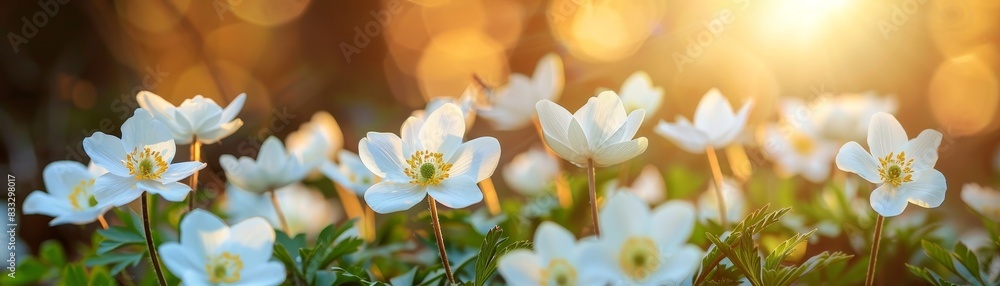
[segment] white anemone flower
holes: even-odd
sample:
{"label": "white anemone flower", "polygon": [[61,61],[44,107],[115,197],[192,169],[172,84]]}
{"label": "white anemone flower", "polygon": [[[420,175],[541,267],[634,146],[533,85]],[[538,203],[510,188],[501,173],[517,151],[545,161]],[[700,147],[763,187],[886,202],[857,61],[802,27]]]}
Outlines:
{"label": "white anemone flower", "polygon": [[984,187],[974,183],[964,184],[961,195],[962,200],[971,208],[982,215],[995,221],[1000,222],[1000,191],[988,187]]}
{"label": "white anemone flower", "polygon": [[498,272],[509,285],[602,285],[601,277],[593,275],[595,273],[580,268],[580,263],[585,259],[591,259],[584,256],[582,252],[586,249],[586,245],[593,240],[578,243],[574,235],[556,223],[545,221],[540,224],[534,235],[534,250],[521,249],[515,250],[501,257],[498,263]]}
{"label": "white anemone flower", "polygon": [[89,167],[75,161],[56,161],[47,165],[43,171],[43,178],[47,193],[39,190],[31,193],[24,201],[23,206],[23,214],[42,214],[55,218],[49,222],[50,226],[65,224],[85,224],[94,222],[113,206],[99,204],[94,195],[94,185],[97,178],[108,171],[91,163]]}
{"label": "white anemone flower", "polygon": [[382,214],[406,210],[420,202],[428,195],[449,208],[463,208],[483,200],[483,195],[476,183],[488,178],[493,174],[500,156],[500,144],[494,137],[480,137],[464,143],[465,121],[459,107],[453,104],[445,104],[427,116],[426,121],[417,117],[410,117],[403,125],[400,137],[391,133],[370,132],[359,143],[359,155],[366,168],[384,180],[370,187],[365,193],[365,200],[374,211]]}
{"label": "white anemone flower", "polygon": [[281,141],[275,137],[271,136],[265,140],[260,149],[256,160],[244,156],[237,159],[233,155],[225,154],[220,157],[220,164],[224,171],[229,182],[244,190],[260,193],[283,187],[302,180],[310,169],[303,162],[301,155],[287,151]]}
{"label": "white anemone flower", "polygon": [[776,171],[780,174],[788,177],[800,174],[811,182],[820,183],[826,180],[830,173],[831,166],[838,150],[836,143],[826,140],[810,130],[805,130],[786,124],[771,124],[763,127],[763,153],[776,164]]}
{"label": "white anemone flower", "polygon": [[909,141],[905,131],[895,117],[886,113],[877,113],[872,117],[868,131],[868,145],[871,153],[866,151],[856,142],[848,142],[840,149],[836,159],[837,166],[842,170],[855,173],[867,181],[879,185],[870,195],[870,203],[873,209],[882,216],[889,217],[896,216],[902,213],[908,202],[926,208],[935,208],[943,203],[947,187],[945,177],[938,171],[933,168],[938,158],[937,150],[942,140],[942,133],[927,128],[915,138]]}
{"label": "white anemone flower", "polygon": [[542,148],[536,147],[517,155],[508,163],[503,168],[503,178],[507,185],[512,189],[524,195],[535,195],[541,193],[553,185],[560,173],[559,161]]}
{"label": "white anemone flower", "polygon": [[321,172],[333,181],[358,195],[363,195],[373,185],[379,182],[380,178],[370,171],[361,160],[357,154],[341,149],[338,153],[338,158],[337,162],[326,162],[321,168]]}
{"label": "white anemone flower", "polygon": [[289,133],[285,140],[286,146],[289,152],[297,154],[303,159],[303,164],[309,167],[310,169],[318,167],[326,161],[335,159],[338,151],[342,149],[343,145],[343,134],[337,122],[331,114],[325,111],[320,111],[313,114],[310,121],[303,123],[296,131]]}
{"label": "white anemone flower", "polygon": [[[742,220],[746,212],[746,201],[742,191],[734,179],[728,178],[724,178],[722,195],[725,203],[727,220],[732,223],[737,223]],[[704,223],[709,220],[722,223],[719,219],[719,205],[717,201],[718,197],[715,190],[715,184],[710,182],[707,190],[700,195],[698,201],[698,220]]]}
{"label": "white anemone flower", "polygon": [[510,75],[508,84],[497,89],[491,105],[487,108],[479,108],[479,115],[491,122],[492,126],[498,130],[516,130],[529,125],[535,116],[534,106],[538,101],[543,100],[557,101],[561,94],[564,87],[563,63],[559,55],[550,53],[539,59],[532,76],[516,73]]}
{"label": "white anemone flower", "polygon": [[797,98],[786,98],[781,101],[780,108],[786,121],[795,126],[818,131],[824,138],[838,142],[857,141],[863,140],[868,133],[869,124],[873,115],[879,112],[894,113],[898,106],[897,100],[891,96],[879,96],[872,92],[857,94],[836,94],[826,93],[818,95],[814,100],[807,102]]}
{"label": "white anemone flower", "polygon": [[426,122],[430,114],[447,104],[452,104],[458,106],[462,112],[465,121],[466,131],[470,129],[475,122],[477,111],[477,102],[480,95],[480,88],[475,84],[470,84],[459,97],[443,96],[434,97],[427,102],[424,109],[420,110],[414,110],[411,114],[411,116],[417,117]]}
{"label": "white anemone flower", "polygon": [[678,116],[676,123],[668,123],[661,120],[655,129],[656,133],[671,141],[687,152],[698,154],[703,153],[709,147],[720,149],[729,145],[742,133],[753,104],[752,99],[747,101],[736,114],[729,102],[718,89],[713,88],[704,95],[697,106],[693,119],[693,123],[683,116]]}
{"label": "white anemone flower", "polygon": [[651,211],[644,201],[633,195],[626,193],[621,193],[611,198],[600,213],[602,232],[596,243],[588,250],[583,271],[604,277],[616,285],[677,285],[689,278],[698,268],[704,252],[695,245],[687,243],[694,229],[695,221],[695,210],[691,204],[683,201],[669,201]]}
{"label": "white anemone flower", "polygon": [[83,145],[86,152],[96,165],[109,171],[96,179],[94,183],[94,196],[99,203],[119,206],[132,202],[145,191],[163,196],[165,200],[177,202],[183,200],[192,189],[186,184],[177,182],[204,168],[206,164],[199,162],[188,162],[172,163],[176,149],[174,140],[165,126],[144,109],[140,108],[135,110],[133,116],[126,120],[121,127],[122,139],[98,131],[84,140]]}
{"label": "white anemone flower", "polygon": [[[322,193],[315,189],[299,183],[292,184],[275,190],[283,214],[288,224],[290,237],[303,232],[309,237],[316,237],[327,226],[341,219],[341,209],[326,199]],[[250,192],[229,184],[226,190],[226,198],[223,208],[228,216],[230,222],[240,221],[254,217],[262,217],[268,220],[272,226],[278,226],[280,223],[269,195]]]}
{"label": "white anemone flower", "polygon": [[180,242],[165,242],[159,249],[164,266],[182,281],[182,285],[278,285],[285,280],[285,268],[282,263],[271,260],[275,239],[275,232],[265,219],[257,217],[244,220],[229,227],[220,218],[205,210],[195,209],[190,212],[180,221]]}
{"label": "white anemone flower", "polygon": [[662,173],[653,165],[645,165],[638,176],[630,186],[620,186],[617,179],[609,180],[605,185],[605,189],[609,193],[605,196],[612,196],[617,193],[622,192],[628,192],[637,196],[650,205],[657,205],[665,200],[666,194],[666,187]]}
{"label": "white anemone flower", "polygon": [[195,139],[204,144],[212,144],[232,134],[243,125],[243,121],[236,117],[245,103],[246,93],[240,94],[227,106],[223,109],[212,99],[197,95],[193,98],[185,99],[179,106],[175,106],[154,93],[147,91],[141,91],[137,94],[136,99],[140,107],[149,111],[155,119],[160,120],[169,130],[177,144],[189,144]]}
{"label": "white anemone flower", "polygon": [[645,112],[640,109],[627,114],[619,97],[614,91],[606,91],[591,99],[574,114],[570,114],[566,109],[549,100],[539,101],[536,106],[543,131],[543,136],[546,143],[558,156],[580,167],[587,167],[591,161],[595,167],[604,167],[621,163],[637,156],[646,150],[648,143],[645,137],[633,138],[641,124]]}
{"label": "white anemone flower", "polygon": [[636,71],[625,80],[619,92],[624,106],[627,112],[630,112],[641,109],[645,110],[644,121],[649,120],[651,116],[655,115],[661,105],[663,99],[664,89],[659,86],[654,86],[651,77],[644,71]]}

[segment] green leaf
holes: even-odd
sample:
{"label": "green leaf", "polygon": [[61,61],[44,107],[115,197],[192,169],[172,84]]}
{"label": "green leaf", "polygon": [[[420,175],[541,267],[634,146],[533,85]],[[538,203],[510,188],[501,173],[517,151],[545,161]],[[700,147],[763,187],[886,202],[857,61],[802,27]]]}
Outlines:
{"label": "green leaf", "polygon": [[70,264],[63,268],[62,274],[60,278],[59,285],[66,285],[70,286],[83,285],[87,285],[88,281],[86,270],[81,265],[75,264]]}
{"label": "green leaf", "polygon": [[958,274],[958,272],[954,265],[953,258],[950,252],[946,250],[939,245],[935,243],[931,242],[927,240],[922,240],[921,242],[924,252],[932,259],[949,270],[952,273]]}
{"label": "green leaf", "polygon": [[62,268],[66,263],[66,257],[62,245],[58,241],[54,240],[48,240],[43,242],[40,248],[40,257],[43,262],[47,263],[51,266],[57,268]]}
{"label": "green leaf", "polygon": [[957,285],[944,279],[937,274],[930,270],[926,268],[920,268],[906,263],[906,267],[913,273],[919,277],[923,278],[926,281],[936,286],[952,286]]}
{"label": "green leaf", "polygon": [[[962,265],[965,271],[958,273],[968,282],[978,282],[982,285],[987,285],[982,275],[980,270],[978,257],[961,242],[957,242],[951,255],[958,260],[959,264]],[[972,276],[971,279],[967,276]]]}
{"label": "green leaf", "polygon": [[116,285],[114,280],[108,273],[104,268],[92,268],[89,281],[87,283],[88,286],[112,286]]}
{"label": "green leaf", "polygon": [[112,275],[116,275],[126,267],[138,265],[144,256],[144,252],[139,253],[109,253],[90,258],[85,261],[85,265],[89,267],[104,265],[111,265],[110,274]]}
{"label": "green leaf", "polygon": [[765,261],[765,269],[776,269],[780,264],[783,261],[791,254],[799,244],[803,242],[817,230],[815,229],[805,234],[798,234],[784,241],[775,248],[768,256]]}
{"label": "green leaf", "polygon": [[511,243],[504,243],[510,238],[503,235],[503,230],[498,226],[496,226],[486,233],[486,235],[480,248],[480,252],[477,256],[476,262],[475,281],[474,285],[479,286],[485,285],[487,282],[497,270],[499,258],[510,251],[518,249],[530,248],[532,243],[525,241],[519,241]]}

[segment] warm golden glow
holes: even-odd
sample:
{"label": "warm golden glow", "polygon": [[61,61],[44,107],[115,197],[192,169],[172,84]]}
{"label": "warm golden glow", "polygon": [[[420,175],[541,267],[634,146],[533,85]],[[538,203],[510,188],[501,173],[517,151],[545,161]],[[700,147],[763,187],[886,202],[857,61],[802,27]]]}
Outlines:
{"label": "warm golden glow", "polygon": [[[72,208],[77,211],[81,211],[87,208],[96,206],[97,202],[92,192],[91,191],[95,182],[94,178],[89,180],[82,180],[76,185],[72,189],[71,193],[67,197]],[[87,204],[85,206],[81,203]]]}
{"label": "warm golden glow", "polygon": [[543,283],[542,285],[556,286],[572,286],[578,284],[578,275],[574,267],[571,265],[564,259],[557,258],[550,260],[548,265],[546,268],[542,269],[541,276]]}

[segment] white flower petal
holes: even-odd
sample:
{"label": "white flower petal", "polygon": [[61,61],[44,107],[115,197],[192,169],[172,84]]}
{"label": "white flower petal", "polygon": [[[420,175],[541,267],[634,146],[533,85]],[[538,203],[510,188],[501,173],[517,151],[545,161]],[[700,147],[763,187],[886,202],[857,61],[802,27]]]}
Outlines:
{"label": "white flower petal", "polygon": [[941,143],[942,135],[940,132],[930,129],[926,129],[915,138],[906,143],[903,148],[906,158],[914,160],[911,167],[914,171],[918,172],[931,169],[935,165],[938,158],[938,154],[937,150]]}
{"label": "white flower petal", "polygon": [[101,204],[108,204],[116,206],[121,206],[130,203],[144,193],[136,187],[136,181],[131,177],[126,177],[118,176],[112,173],[109,173],[96,178],[93,191],[96,200]]}
{"label": "white flower petal", "polygon": [[[184,248],[181,244],[174,242],[167,242],[158,247],[159,255],[165,267],[172,273],[179,275],[188,271],[204,271],[205,264],[203,260],[194,261],[193,257],[198,255],[192,255],[192,251]],[[195,281],[187,281],[189,284]]]}
{"label": "white flower petal", "polygon": [[157,145],[158,149],[152,151],[160,151],[163,157],[172,159],[175,149],[173,137],[165,125],[159,121],[155,120],[149,112],[144,109],[140,108],[135,110],[133,116],[126,120],[121,127],[122,133],[122,142],[126,152],[130,152],[136,149],[141,150],[148,146],[166,142],[170,144]]}
{"label": "white flower petal", "polygon": [[685,119],[679,118],[677,124],[672,124],[661,120],[655,128],[654,132],[665,138],[672,142],[685,151],[694,154],[700,154],[705,152],[709,140],[707,135],[693,126]]}
{"label": "white flower petal", "polygon": [[270,261],[250,269],[243,269],[240,280],[248,285],[279,285],[285,280],[286,276],[280,274],[286,272],[285,267],[282,263],[275,261]]}
{"label": "white flower petal", "polygon": [[447,178],[437,185],[428,185],[426,188],[428,194],[443,205],[454,209],[463,208],[482,201],[483,195],[473,178],[466,176]]}
{"label": "white flower petal", "polygon": [[676,201],[670,201],[654,209],[651,225],[656,226],[650,229],[651,236],[656,243],[662,248],[671,250],[680,248],[688,241],[693,231],[695,223],[695,209],[693,205],[686,201],[674,200]]}
{"label": "white flower petal", "polygon": [[265,218],[259,217],[253,217],[235,224],[230,227],[230,237],[227,242],[241,246],[240,256],[246,264],[255,265],[267,262],[271,257],[275,240],[275,232],[273,227]]}
{"label": "white flower petal", "polygon": [[714,138],[712,144],[717,148],[723,148],[731,144],[733,140],[739,136],[743,131],[750,112],[753,105],[753,100],[751,99],[744,104],[734,118],[734,119],[726,133],[717,138]]}
{"label": "white flower petal", "polygon": [[557,54],[549,53],[542,57],[539,61],[532,76],[532,82],[535,90],[541,99],[552,100],[557,100],[564,87],[563,63],[561,59]]}
{"label": "white flower petal", "polygon": [[85,151],[94,163],[106,169],[111,173],[121,176],[126,176],[130,173],[123,163],[126,158],[126,152],[120,139],[116,137],[99,132],[97,132],[92,135],[84,139],[83,144]]}
{"label": "white flower petal", "polygon": [[234,100],[229,103],[229,105],[222,110],[219,122],[222,123],[233,121],[238,114],[242,109],[244,105],[246,98],[246,94],[241,92]]}
{"label": "white flower petal", "polygon": [[154,117],[168,119],[172,118],[173,114],[172,110],[175,106],[154,93],[153,92],[142,90],[136,96],[137,103],[140,107],[150,112]]}
{"label": "white flower petal", "polygon": [[190,162],[183,162],[171,164],[169,165],[167,170],[163,173],[158,181],[162,183],[166,183],[175,182],[188,177],[199,171],[207,166],[207,164],[200,162],[188,161]]}
{"label": "white flower petal", "polygon": [[590,148],[596,144],[589,142],[597,139],[588,137],[581,124],[583,124],[575,118],[571,120],[568,131],[568,140],[565,142],[577,153],[585,157],[592,157],[593,153],[596,149],[592,149]]}
{"label": "white flower petal", "polygon": [[[243,126],[243,121],[240,119],[236,119],[229,122],[224,123],[215,128],[202,133],[199,133],[197,138],[201,143],[206,144],[213,144],[231,135],[236,132],[239,128]],[[177,144],[185,144],[179,142]]]}
{"label": "white flower petal", "polygon": [[867,152],[856,142],[851,141],[845,144],[841,147],[836,157],[836,164],[839,169],[857,174],[866,180],[873,183],[882,183],[878,170],[879,166],[879,162]]}
{"label": "white flower petal", "polygon": [[[612,91],[603,91],[598,96],[590,98],[586,104],[572,115],[581,126],[588,140],[589,145],[589,149],[594,150],[609,137],[626,121],[627,115],[620,99],[616,93]],[[569,135],[572,137],[572,123]]]}
{"label": "white flower petal", "polygon": [[877,158],[882,158],[892,152],[900,151],[901,147],[908,142],[907,134],[895,117],[887,113],[880,112],[872,116],[869,127],[868,134],[868,145],[872,155]]}
{"label": "white flower petal", "polygon": [[625,122],[610,136],[603,142],[602,142],[597,146],[602,147],[632,139],[635,135],[643,121],[645,111],[641,109],[631,112],[628,116]]}
{"label": "white flower petal", "polygon": [[76,161],[63,160],[50,163],[43,169],[43,178],[46,189],[48,193],[57,196],[63,196],[71,194],[74,188],[82,183],[80,182],[86,182],[95,178],[95,176],[91,175],[86,166]]}
{"label": "white flower petal", "polygon": [[403,156],[411,154],[419,150],[424,150],[418,139],[418,135],[421,128],[425,123],[423,119],[419,117],[411,116],[402,125],[400,134],[402,143],[402,151]]}
{"label": "white flower petal", "polygon": [[648,143],[646,137],[640,137],[629,141],[618,143],[603,147],[597,150],[593,156],[595,166],[602,167],[618,164],[631,159],[641,154],[646,150]]}
{"label": "white flower petal", "polygon": [[552,137],[547,134],[543,134],[543,138],[546,144],[555,154],[561,158],[577,165],[581,167],[585,167],[587,163],[587,157],[585,157],[566,144]]}
{"label": "white flower petal", "polygon": [[547,100],[541,100],[535,105],[541,126],[544,134],[562,142],[568,142],[568,131],[570,123],[573,117],[566,109],[551,101]]}
{"label": "white flower petal", "polygon": [[686,279],[690,278],[698,268],[703,257],[704,253],[701,249],[693,245],[689,244],[677,250],[667,253],[663,255],[664,262],[660,267],[646,283],[650,285],[679,285]]}
{"label": "white flower petal", "polygon": [[194,253],[193,258],[203,257],[207,254],[214,253],[224,241],[230,237],[229,227],[218,217],[208,211],[201,209],[196,209],[191,211],[186,215],[182,219],[179,227],[180,231],[180,243],[184,246],[186,250]]}
{"label": "white flower petal", "polygon": [[40,214],[52,217],[55,217],[68,214],[73,212],[71,205],[68,202],[65,197],[57,197],[41,191],[34,191],[25,198],[22,207],[23,214]]}
{"label": "white flower petal", "polygon": [[546,265],[542,265],[537,256],[529,250],[519,249],[510,252],[502,256],[498,263],[498,272],[504,279],[508,285],[543,285],[542,277],[541,273]]}
{"label": "white flower petal", "polygon": [[227,182],[247,191],[260,192],[264,191],[268,188],[267,184],[264,180],[264,176],[260,174],[256,163],[251,159],[247,157],[241,157],[237,160],[234,156],[227,154],[223,154],[219,160],[221,166],[226,174]]}
{"label": "white flower petal", "polygon": [[403,183],[391,181],[384,181],[374,185],[366,191],[364,197],[367,204],[377,213],[384,214],[406,210],[411,208],[418,203],[423,200],[427,193],[423,188],[415,184]]}
{"label": "white flower petal", "polygon": [[447,156],[451,154],[461,143],[463,139],[466,127],[464,114],[460,108],[456,105],[449,103],[439,108],[430,114],[421,128],[418,134],[419,140],[424,148],[428,151],[435,152],[439,152]]}
{"label": "white flower petal", "polygon": [[712,88],[700,100],[695,112],[693,119],[695,127],[708,135],[711,141],[715,142],[720,141],[722,137],[726,135],[737,120],[731,105],[726,97],[716,88]]}
{"label": "white flower petal", "polygon": [[908,195],[901,193],[890,184],[882,184],[871,193],[870,198],[870,203],[873,209],[882,216],[889,217],[897,216],[902,213],[906,206],[908,201]]}
{"label": "white flower petal", "polygon": [[534,238],[534,248],[542,260],[542,262],[546,262],[556,258],[561,258],[565,259],[570,257],[575,249],[576,243],[576,239],[574,235],[561,226],[553,222],[545,221],[540,224],[536,231]]}
{"label": "white flower petal", "polygon": [[387,180],[404,182],[409,181],[409,177],[405,175],[404,171],[406,164],[406,160],[401,153],[402,144],[401,139],[394,134],[386,133],[369,132],[366,137],[359,142],[359,156],[364,164],[374,174]]}
{"label": "white flower petal", "polygon": [[494,137],[481,137],[469,141],[460,145],[460,146],[450,158],[445,158],[452,166],[449,175],[453,177],[468,175],[477,182],[484,180],[492,176],[500,159],[501,151],[499,142]]}
{"label": "white flower petal", "polygon": [[99,206],[61,215],[53,219],[49,224],[51,226],[65,224],[75,224],[79,225],[88,224],[96,221],[98,217],[103,216],[104,213],[113,207],[109,205],[107,206]]}
{"label": "white flower petal", "polygon": [[263,174],[279,174],[285,169],[289,159],[289,155],[281,141],[274,136],[270,136],[262,144],[257,157],[256,162]]}
{"label": "white flower petal", "polygon": [[929,169],[922,171],[918,171],[912,175],[913,181],[901,184],[897,190],[902,195],[908,196],[908,201],[916,205],[926,208],[935,208],[940,206],[945,199],[947,186],[945,177],[942,173],[934,169]]}
{"label": "white flower petal", "polygon": [[627,238],[634,235],[647,233],[650,231],[648,218],[650,217],[650,211],[648,206],[639,198],[629,193],[619,193],[607,200],[603,210],[599,211],[599,219],[601,223],[601,235],[600,239],[605,240],[611,245],[619,245]]}
{"label": "white flower petal", "polygon": [[191,189],[188,185],[182,183],[174,182],[168,183],[166,184],[151,180],[142,180],[137,183],[137,187],[141,190],[144,190],[153,194],[158,194],[168,201],[176,202],[180,202],[184,200]]}

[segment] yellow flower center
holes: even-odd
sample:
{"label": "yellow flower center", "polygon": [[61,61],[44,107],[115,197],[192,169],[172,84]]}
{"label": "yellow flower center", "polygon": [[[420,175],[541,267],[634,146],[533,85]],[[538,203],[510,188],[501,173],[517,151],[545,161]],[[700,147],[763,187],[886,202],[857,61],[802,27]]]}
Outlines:
{"label": "yellow flower center", "polygon": [[240,280],[240,272],[243,267],[243,264],[239,256],[226,252],[222,252],[221,255],[214,257],[209,257],[205,267],[210,283],[233,283]]}
{"label": "yellow flower center", "polygon": [[883,182],[889,183],[896,187],[900,186],[903,183],[912,181],[912,175],[913,171],[911,168],[914,158],[907,159],[904,151],[897,155],[893,157],[894,153],[890,153],[883,158],[879,158],[880,165],[879,170],[879,174]]}
{"label": "yellow flower center", "polygon": [[795,151],[800,154],[808,154],[812,152],[815,147],[815,143],[811,139],[806,136],[799,134],[795,134],[790,138],[791,144]]}
{"label": "yellow flower center", "polygon": [[93,178],[89,180],[82,180],[76,185],[72,189],[71,193],[67,197],[73,209],[77,211],[82,211],[85,207],[81,202],[86,202],[86,208],[97,206],[97,201],[91,191],[95,181]]}
{"label": "yellow flower center", "polygon": [[409,167],[405,169],[405,174],[412,179],[409,183],[416,184],[423,186],[440,184],[441,181],[449,177],[449,172],[452,165],[444,162],[442,153],[423,151],[418,151],[412,155],[410,159],[406,161]]}
{"label": "yellow flower center", "polygon": [[558,286],[566,286],[577,285],[577,274],[574,268],[564,259],[554,259],[549,261],[548,266],[542,270],[542,281],[544,281],[545,285]]}
{"label": "yellow flower center", "polygon": [[659,250],[654,242],[649,237],[632,237],[625,241],[619,257],[619,261],[621,268],[626,275],[638,281],[644,280],[655,270],[659,268],[661,261]]}
{"label": "yellow flower center", "polygon": [[143,150],[139,150],[137,146],[132,152],[126,155],[125,165],[129,171],[129,174],[139,180],[152,180],[159,179],[163,173],[167,170],[167,164],[164,160],[159,151],[152,151],[149,147],[145,147]]}

